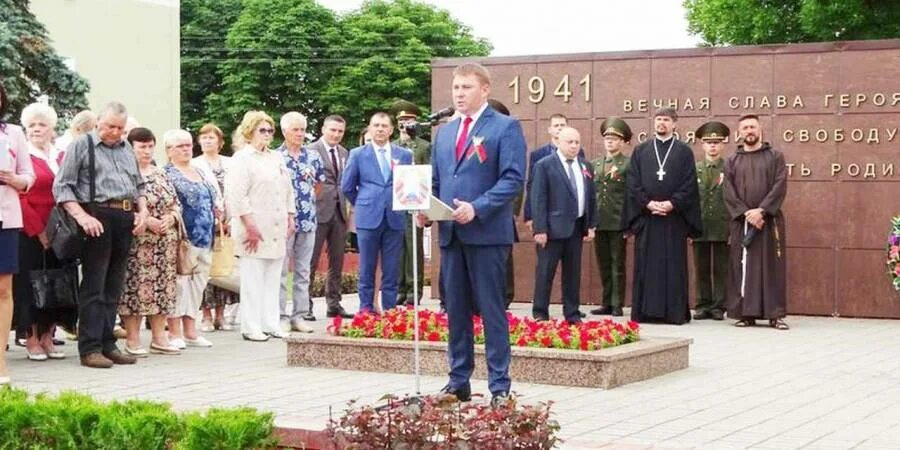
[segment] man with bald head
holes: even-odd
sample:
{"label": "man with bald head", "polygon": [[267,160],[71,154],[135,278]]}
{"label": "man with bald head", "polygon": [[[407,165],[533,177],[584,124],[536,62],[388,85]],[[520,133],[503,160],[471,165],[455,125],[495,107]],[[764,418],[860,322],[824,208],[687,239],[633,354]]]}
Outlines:
{"label": "man with bald head", "polygon": [[535,320],[548,320],[550,294],[557,265],[562,262],[563,317],[569,323],[581,323],[579,312],[582,242],[593,240],[598,219],[592,166],[579,156],[581,141],[578,130],[566,126],[559,132],[557,152],[536,163],[530,197],[534,238],[537,245],[538,260],[536,268],[533,310]]}

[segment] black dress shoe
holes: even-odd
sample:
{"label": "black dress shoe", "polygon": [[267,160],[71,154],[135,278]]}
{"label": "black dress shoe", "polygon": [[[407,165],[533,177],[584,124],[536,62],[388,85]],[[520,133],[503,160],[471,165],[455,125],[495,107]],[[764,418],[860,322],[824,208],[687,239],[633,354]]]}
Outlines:
{"label": "black dress shoe", "polygon": [[712,310],[710,313],[712,317],[713,320],[715,320],[719,321],[724,320],[724,316],[725,316],[724,312],[721,310],[715,309],[717,310]]}
{"label": "black dress shoe", "polygon": [[66,344],[65,340],[55,339],[56,338],[52,339],[52,342],[54,346],[61,346]]}
{"label": "black dress shoe", "polygon": [[354,315],[347,312],[342,308],[339,310],[328,311],[326,314],[326,317],[331,318],[337,317],[339,316],[343,318],[347,318],[349,319],[354,317]]}
{"label": "black dress shoe", "polygon": [[455,396],[460,402],[466,402],[471,400],[471,388],[468,383],[462,387],[458,388],[454,388],[449,384],[442,388],[440,392],[442,394]]}
{"label": "black dress shoe", "polygon": [[612,316],[617,317],[621,317],[624,315],[622,307],[614,307],[612,312]]}
{"label": "black dress shoe", "polygon": [[579,310],[578,309],[578,314],[581,319],[582,317],[582,319],[587,317],[587,314]]}
{"label": "black dress shoe", "polygon": [[709,319],[713,318],[711,312],[704,310],[700,310],[702,311],[697,311],[693,316],[694,321],[695,320],[703,320]]}
{"label": "black dress shoe", "polygon": [[310,311],[300,316],[303,320],[308,321],[316,321],[316,316]]}
{"label": "black dress shoe", "polygon": [[495,409],[508,405],[510,401],[510,397],[508,392],[502,391],[501,392],[493,393],[491,401],[491,407]]}
{"label": "black dress shoe", "polygon": [[610,315],[613,311],[612,307],[610,306],[604,306],[592,310],[589,312],[593,315]]}
{"label": "black dress shoe", "polygon": [[533,318],[536,321],[548,321],[550,320],[548,316],[538,315],[534,315]]}
{"label": "black dress shoe", "polygon": [[398,306],[402,306],[408,303],[408,296],[404,294],[405,295],[400,295],[398,296],[396,305]]}

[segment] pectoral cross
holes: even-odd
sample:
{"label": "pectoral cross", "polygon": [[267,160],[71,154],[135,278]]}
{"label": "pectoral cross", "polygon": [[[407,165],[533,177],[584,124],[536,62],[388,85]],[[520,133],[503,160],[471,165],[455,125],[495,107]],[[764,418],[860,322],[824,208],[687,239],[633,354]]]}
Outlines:
{"label": "pectoral cross", "polygon": [[660,168],[656,173],[658,176],[658,180],[661,181],[662,181],[664,176],[666,173],[663,169],[664,168]]}

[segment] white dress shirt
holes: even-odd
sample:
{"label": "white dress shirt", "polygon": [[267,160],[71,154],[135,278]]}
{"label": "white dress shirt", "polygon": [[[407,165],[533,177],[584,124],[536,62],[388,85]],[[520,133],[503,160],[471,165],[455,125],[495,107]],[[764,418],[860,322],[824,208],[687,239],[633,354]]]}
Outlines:
{"label": "white dress shirt", "polygon": [[470,136],[475,125],[480,117],[489,105],[486,101],[474,114],[468,116],[464,115],[459,116],[461,121],[459,126],[454,144],[459,141],[460,136],[464,128],[464,122],[466,117],[471,117],[472,121],[470,124],[468,132]]}
{"label": "white dress shirt", "polygon": [[[578,218],[584,217],[585,199],[585,194],[584,177],[582,173],[583,169],[577,155],[571,165],[573,174],[575,178],[576,193],[578,208]],[[569,164],[566,157],[562,152],[558,150],[557,155],[563,167],[563,171],[568,175],[568,170]]]}

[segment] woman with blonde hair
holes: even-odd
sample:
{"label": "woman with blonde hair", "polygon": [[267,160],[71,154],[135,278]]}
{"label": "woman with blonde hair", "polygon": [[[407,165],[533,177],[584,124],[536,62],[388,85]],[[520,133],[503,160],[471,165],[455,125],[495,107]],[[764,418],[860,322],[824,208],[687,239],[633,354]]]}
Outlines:
{"label": "woman with blonde hair", "polygon": [[97,116],[92,110],[82,110],[75,115],[69,123],[69,127],[65,133],[56,139],[55,144],[60,151],[65,151],[70,143],[76,138],[91,131],[96,127],[97,121]]}
{"label": "woman with blonde hair", "polygon": [[279,303],[280,278],[286,250],[286,238],[293,233],[295,209],[293,188],[282,156],[269,148],[275,131],[274,120],[263,111],[248,111],[239,126],[240,133],[247,144],[233,156],[231,169],[226,173],[225,191],[226,205],[230,218],[231,228],[236,244],[236,252],[240,257],[241,331],[244,339],[258,342],[283,337],[279,321],[280,310]]}
{"label": "woman with blonde hair", "polygon": [[171,344],[182,349],[188,346],[197,347],[211,347],[212,343],[198,333],[196,321],[199,316],[204,292],[208,281],[211,262],[211,249],[214,237],[214,225],[218,212],[216,207],[217,197],[216,182],[211,176],[191,165],[193,140],[189,132],[182,130],[169,130],[164,135],[163,140],[170,163],[164,169],[169,181],[175,189],[181,206],[181,216],[187,239],[190,243],[190,265],[195,267],[193,275],[177,275],[178,293],[174,311],[168,319]]}
{"label": "woman with blonde hair", "polygon": [[[225,142],[222,130],[216,124],[208,123],[199,129],[198,140],[203,154],[192,159],[191,164],[214,176],[220,193],[224,192],[225,175],[230,168],[231,158],[220,154]],[[201,331],[206,332],[217,330],[229,331],[232,327],[225,319],[225,306],[240,303],[240,294],[209,283],[204,292],[202,306],[203,320],[201,324]],[[227,235],[229,231],[226,223],[223,221],[216,226],[225,228],[222,230],[216,229],[216,237],[221,230]],[[220,196],[219,208],[224,210],[223,197]],[[216,314],[213,319],[213,310]]]}
{"label": "woman with blonde hair", "polygon": [[52,188],[59,166],[60,159],[52,142],[58,114],[50,106],[39,103],[32,103],[21,112],[21,123],[26,131],[28,153],[35,175],[34,185],[27,192],[20,194],[23,225],[19,239],[19,273],[13,277],[14,303],[14,318],[17,334],[26,337],[25,344],[27,359],[34,361],[65,358],[65,354],[54,347],[53,338],[57,323],[73,330],[77,315],[74,305],[70,307],[37,308],[30,274],[32,270],[67,268],[74,271],[74,266],[65,264],[57,258],[44,231],[55,203]]}

